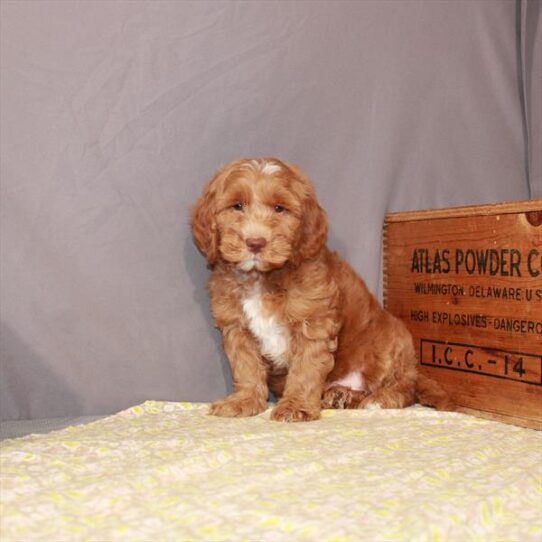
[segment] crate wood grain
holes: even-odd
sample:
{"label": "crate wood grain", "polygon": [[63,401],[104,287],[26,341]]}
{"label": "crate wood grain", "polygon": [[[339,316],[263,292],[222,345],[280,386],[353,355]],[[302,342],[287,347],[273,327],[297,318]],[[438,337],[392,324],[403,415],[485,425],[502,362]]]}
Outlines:
{"label": "crate wood grain", "polygon": [[437,380],[451,393],[465,412],[527,427],[542,429],[542,199],[520,202],[387,214],[384,223],[384,303],[387,309],[405,321],[413,335],[419,356],[420,371]]}

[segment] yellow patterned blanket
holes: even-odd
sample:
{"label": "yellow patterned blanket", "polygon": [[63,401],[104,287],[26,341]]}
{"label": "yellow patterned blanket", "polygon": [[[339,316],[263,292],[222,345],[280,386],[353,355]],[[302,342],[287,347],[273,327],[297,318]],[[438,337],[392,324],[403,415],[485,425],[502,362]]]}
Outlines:
{"label": "yellow patterned blanket", "polygon": [[1,542],[41,540],[52,541],[264,541],[373,542],[386,541],[540,541],[542,537],[542,433],[452,413],[439,413],[419,406],[403,410],[325,411],[319,422],[284,424],[269,421],[269,411],[250,419],[222,419],[206,415],[208,404],[148,402],[90,424],[2,442],[1,456]]}

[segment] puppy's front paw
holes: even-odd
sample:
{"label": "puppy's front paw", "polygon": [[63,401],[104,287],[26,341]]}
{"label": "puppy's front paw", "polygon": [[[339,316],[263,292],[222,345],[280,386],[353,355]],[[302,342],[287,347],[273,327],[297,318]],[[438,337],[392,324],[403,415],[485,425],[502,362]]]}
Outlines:
{"label": "puppy's front paw", "polygon": [[256,415],[266,410],[267,406],[266,401],[250,396],[233,394],[226,398],[226,399],[213,402],[210,407],[209,414],[224,417],[243,417]]}
{"label": "puppy's front paw", "polygon": [[271,412],[271,419],[276,421],[289,422],[310,421],[320,419],[320,409],[317,407],[289,400],[281,400]]}

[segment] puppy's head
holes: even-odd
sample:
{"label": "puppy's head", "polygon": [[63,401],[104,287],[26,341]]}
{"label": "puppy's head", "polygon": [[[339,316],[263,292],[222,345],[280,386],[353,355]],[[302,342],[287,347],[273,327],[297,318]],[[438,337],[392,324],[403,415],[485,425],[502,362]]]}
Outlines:
{"label": "puppy's head", "polygon": [[325,244],[327,232],[327,217],[318,204],[313,186],[298,169],[273,158],[234,161],[221,168],[206,186],[202,195],[195,204],[192,211],[192,231],[196,244],[212,266],[220,260],[233,264],[242,271],[256,270],[264,272],[283,267],[288,262],[295,265],[306,259],[314,258]]}

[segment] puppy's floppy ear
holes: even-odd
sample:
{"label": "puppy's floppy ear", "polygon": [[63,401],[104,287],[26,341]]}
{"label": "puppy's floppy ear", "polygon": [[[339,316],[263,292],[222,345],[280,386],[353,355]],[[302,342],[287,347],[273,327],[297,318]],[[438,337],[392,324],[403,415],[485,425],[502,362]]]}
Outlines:
{"label": "puppy's floppy ear", "polygon": [[300,240],[298,246],[298,253],[301,259],[309,259],[314,258],[323,247],[326,242],[328,227],[327,216],[325,212],[319,205],[313,192],[306,200],[303,213],[303,221]]}
{"label": "puppy's floppy ear", "polygon": [[198,248],[205,256],[208,262],[211,266],[215,263],[217,258],[218,238],[218,231],[215,216],[214,202],[216,191],[214,184],[215,178],[213,178],[207,185],[203,193],[193,206],[191,223],[194,240]]}
{"label": "puppy's floppy ear", "polygon": [[327,214],[318,203],[314,187],[308,179],[297,166],[288,163],[288,166],[297,179],[298,185],[295,190],[300,194],[303,202],[303,216],[299,240],[297,244],[297,256],[298,262],[307,259],[314,258],[325,245],[327,237],[328,225]]}
{"label": "puppy's floppy ear", "polygon": [[216,197],[220,192],[229,175],[242,164],[245,160],[236,160],[220,168],[214,176],[207,184],[202,195],[196,202],[192,208],[192,218],[191,223],[193,236],[196,244],[199,249],[206,257],[209,265],[213,266],[218,258],[219,234],[215,216],[216,210],[215,203]]}

